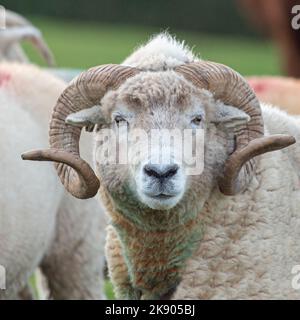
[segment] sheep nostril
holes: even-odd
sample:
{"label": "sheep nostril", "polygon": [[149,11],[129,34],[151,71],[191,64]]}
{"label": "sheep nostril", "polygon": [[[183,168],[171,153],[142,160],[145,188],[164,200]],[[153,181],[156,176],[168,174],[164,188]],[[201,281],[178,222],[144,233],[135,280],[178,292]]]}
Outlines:
{"label": "sheep nostril", "polygon": [[143,170],[146,175],[151,177],[157,175],[156,171],[152,168],[153,167],[149,165],[145,165],[143,169]]}
{"label": "sheep nostril", "polygon": [[145,165],[143,170],[144,170],[145,175],[149,176],[150,177],[154,177],[161,180],[163,179],[167,179],[173,177],[178,172],[179,166],[175,164],[171,165],[162,165],[164,166],[157,165],[153,165],[147,164],[149,165]]}
{"label": "sheep nostril", "polygon": [[165,178],[169,178],[174,176],[177,173],[179,168],[178,165],[172,165],[166,172],[164,175]]}

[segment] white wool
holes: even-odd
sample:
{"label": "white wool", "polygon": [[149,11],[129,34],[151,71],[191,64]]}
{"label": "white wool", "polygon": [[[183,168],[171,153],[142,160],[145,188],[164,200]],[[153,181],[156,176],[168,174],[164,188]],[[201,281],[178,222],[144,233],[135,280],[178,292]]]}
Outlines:
{"label": "white wool", "polygon": [[[26,151],[36,148],[48,148],[48,129],[51,113],[59,95],[65,88],[65,83],[34,66],[18,64],[2,63],[0,67],[0,77],[2,81],[0,85],[0,152],[1,156],[0,165],[2,169],[0,183],[0,265],[6,268],[6,290],[0,290],[0,299],[20,299],[20,291],[25,287],[30,275],[40,266],[46,277],[51,289],[51,296],[55,299],[99,299],[103,298],[102,289],[102,269],[104,261],[104,252],[103,252],[105,220],[100,207],[95,199],[84,201],[75,199],[64,190],[51,163],[35,163],[22,161],[21,154]],[[84,157],[91,158],[88,141],[84,139],[83,152]]]}
{"label": "white wool", "polygon": [[167,33],[161,33],[151,38],[146,44],[145,44],[140,47],[125,60],[122,64],[127,66],[136,67],[145,70],[159,71],[169,69],[183,64],[188,63],[199,60],[192,52],[192,50],[186,45],[185,45],[184,41],[180,42],[173,37]]}
{"label": "white wool", "polygon": [[[214,212],[213,219],[208,222],[205,235],[202,244],[187,264],[186,272],[173,299],[299,299],[299,291],[293,287],[292,282],[295,277],[291,272],[294,266],[299,264],[300,259],[299,248],[300,207],[299,198],[300,193],[299,184],[299,143],[281,151],[271,152],[260,156],[256,173],[246,192],[232,197],[226,197],[216,190],[212,195],[207,210],[204,214],[209,216],[210,212]],[[262,104],[262,112],[265,124],[265,134],[289,134],[294,136],[298,142],[300,138],[299,121],[278,108]]]}

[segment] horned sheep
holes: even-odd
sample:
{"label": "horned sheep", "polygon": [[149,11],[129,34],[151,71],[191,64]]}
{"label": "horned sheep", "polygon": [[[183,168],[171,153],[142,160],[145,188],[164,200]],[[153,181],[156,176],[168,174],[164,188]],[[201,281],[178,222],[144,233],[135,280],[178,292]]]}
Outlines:
{"label": "horned sheep", "polygon": [[[137,50],[120,65],[106,65],[92,68],[73,80],[60,97],[53,112],[50,128],[50,149],[33,151],[24,154],[23,159],[32,160],[55,161],[58,174],[66,189],[76,198],[87,199],[99,193],[110,218],[106,248],[109,271],[118,298],[135,299],[217,299],[299,298],[299,293],[292,285],[294,266],[300,264],[300,219],[299,148],[300,127],[295,119],[284,112],[259,102],[251,88],[241,75],[226,66],[197,58],[187,47],[162,33]],[[98,158],[107,146],[100,138],[102,130],[106,128],[117,134],[123,124],[129,132],[139,127],[148,133],[153,129],[204,130],[204,169],[200,175],[186,175],[187,165],[177,159],[176,152],[170,155],[169,162],[153,163],[152,156],[166,152],[154,146],[150,153],[141,153],[137,162],[132,164],[102,163]],[[94,126],[96,174],[79,154],[79,140],[82,127],[92,130]],[[134,152],[140,145],[131,141],[128,145],[128,152]]]}

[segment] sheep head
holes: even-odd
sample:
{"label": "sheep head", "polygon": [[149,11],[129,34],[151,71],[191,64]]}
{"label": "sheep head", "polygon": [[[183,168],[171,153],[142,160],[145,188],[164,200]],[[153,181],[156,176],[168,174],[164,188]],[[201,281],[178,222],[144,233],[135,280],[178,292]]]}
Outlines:
{"label": "sheep head", "polygon": [[[85,127],[91,130],[95,125],[117,130],[116,123],[125,122],[130,130],[140,127],[147,132],[153,128],[180,129],[199,127],[205,131],[205,147],[204,170],[202,177],[203,190],[210,191],[216,181],[224,195],[234,195],[246,189],[251,179],[255,166],[255,156],[271,151],[284,148],[296,142],[293,137],[285,135],[277,135],[265,137],[260,105],[254,93],[244,79],[236,72],[226,66],[215,63],[202,61],[179,66],[173,69],[160,72],[142,71],[135,68],[118,65],[108,65],[92,68],[75,79],[61,95],[54,110],[50,126],[50,149],[30,152],[22,156],[24,160],[54,161],[59,176],[66,189],[74,196],[83,199],[93,197],[98,191],[100,183],[96,175],[89,165],[79,155],[79,141],[81,129]],[[97,163],[100,178],[112,194],[119,184],[124,184],[137,189],[137,197],[140,202],[153,209],[169,209],[175,206],[184,195],[186,189],[196,187],[201,178],[194,176],[187,178],[184,172],[184,167],[174,161],[171,167],[163,164],[155,167],[149,165],[149,158],[142,158],[133,166],[116,165],[108,166]],[[135,148],[135,143],[128,147]]]}

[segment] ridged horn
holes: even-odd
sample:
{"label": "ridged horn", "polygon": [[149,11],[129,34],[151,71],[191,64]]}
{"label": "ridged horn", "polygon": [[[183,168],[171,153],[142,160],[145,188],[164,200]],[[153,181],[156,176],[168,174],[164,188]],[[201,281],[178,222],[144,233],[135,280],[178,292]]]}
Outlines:
{"label": "ridged horn", "polygon": [[261,111],[260,104],[255,94],[244,78],[238,73],[232,69],[224,65],[216,63],[203,61],[182,65],[175,68],[177,72],[185,77],[188,81],[192,82],[195,86],[209,90],[217,100],[221,100],[223,103],[240,109],[249,115],[250,119],[248,123],[240,128],[236,136],[236,150],[230,155],[225,164],[223,175],[218,179],[219,187],[222,193],[226,195],[234,195],[245,190],[252,178],[256,163],[254,157],[267,152],[282,149],[296,142],[293,136],[284,135],[264,136],[264,126]]}
{"label": "ridged horn", "polygon": [[23,160],[52,161],[56,162],[55,166],[57,170],[58,175],[66,189],[74,196],[81,199],[92,198],[97,192],[100,185],[99,181],[91,167],[80,157],[79,146],[80,133],[82,128],[69,125],[65,123],[66,118],[68,115],[93,106],[99,104],[102,98],[108,90],[116,89],[128,78],[136,75],[139,71],[134,68],[111,64],[93,68],[81,74],[67,87],[58,100],[53,112],[50,124],[50,149],[34,151],[22,155]]}

